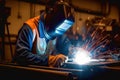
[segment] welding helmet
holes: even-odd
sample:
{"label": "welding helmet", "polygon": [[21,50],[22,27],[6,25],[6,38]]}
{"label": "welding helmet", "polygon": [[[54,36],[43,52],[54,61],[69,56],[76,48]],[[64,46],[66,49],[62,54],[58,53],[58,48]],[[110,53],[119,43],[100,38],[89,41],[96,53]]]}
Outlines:
{"label": "welding helmet", "polygon": [[51,6],[46,9],[47,10],[47,14],[45,20],[45,31],[46,33],[45,34],[47,38],[47,39],[51,40],[49,39],[53,39],[58,36],[63,34],[72,26],[74,22],[73,11],[74,10],[67,2],[61,1],[56,1],[55,4],[51,4],[53,5],[55,5],[51,7]]}

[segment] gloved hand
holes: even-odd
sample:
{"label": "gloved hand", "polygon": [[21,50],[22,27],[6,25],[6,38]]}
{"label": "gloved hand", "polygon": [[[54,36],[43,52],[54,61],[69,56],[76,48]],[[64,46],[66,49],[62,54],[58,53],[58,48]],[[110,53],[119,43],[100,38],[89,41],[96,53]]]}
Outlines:
{"label": "gloved hand", "polygon": [[58,67],[62,66],[65,61],[67,58],[65,55],[61,54],[56,54],[58,55],[50,55],[49,58],[48,63],[49,67]]}

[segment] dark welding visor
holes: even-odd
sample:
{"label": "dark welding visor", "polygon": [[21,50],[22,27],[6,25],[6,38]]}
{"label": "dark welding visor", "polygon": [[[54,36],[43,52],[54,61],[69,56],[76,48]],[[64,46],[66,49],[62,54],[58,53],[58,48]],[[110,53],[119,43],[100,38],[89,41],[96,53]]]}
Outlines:
{"label": "dark welding visor", "polygon": [[65,2],[57,2],[53,8],[53,12],[51,11],[52,12],[48,14],[46,19],[47,21],[46,22],[47,26],[46,24],[47,27],[46,32],[48,35],[50,39],[52,39],[58,36],[63,34],[73,25],[74,21],[73,12],[73,8],[71,8],[69,4]]}

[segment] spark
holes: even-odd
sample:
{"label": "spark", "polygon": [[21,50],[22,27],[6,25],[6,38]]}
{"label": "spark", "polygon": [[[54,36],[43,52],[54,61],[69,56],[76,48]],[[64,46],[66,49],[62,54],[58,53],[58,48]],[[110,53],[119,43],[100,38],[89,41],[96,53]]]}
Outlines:
{"label": "spark", "polygon": [[[76,47],[73,47],[73,50],[69,52],[73,52],[75,56],[74,58],[75,62],[77,62],[79,64],[85,64],[90,62],[92,58],[93,59],[96,59],[94,58],[98,59],[105,56],[103,55],[105,54],[106,56],[106,54],[111,56],[112,53],[114,53],[111,49],[110,51],[111,44],[113,39],[117,36],[119,35],[117,34],[114,36],[109,33],[107,33],[106,28],[106,26],[111,25],[111,21],[109,19],[103,18],[96,18],[92,20],[86,22],[86,24],[85,28],[87,30],[82,33],[86,32],[85,34],[81,34],[82,38],[81,37],[80,41],[78,40],[77,48],[78,46],[77,50]],[[103,24],[105,25],[100,25]],[[74,46],[76,46],[75,44]],[[102,54],[103,56],[101,56]],[[100,28],[101,27],[103,28]],[[83,44],[80,44],[81,43]]]}
{"label": "spark", "polygon": [[74,61],[79,64],[85,64],[89,62],[90,62],[91,59],[89,55],[89,52],[83,49],[84,48],[79,48],[76,53],[75,56],[75,57]]}

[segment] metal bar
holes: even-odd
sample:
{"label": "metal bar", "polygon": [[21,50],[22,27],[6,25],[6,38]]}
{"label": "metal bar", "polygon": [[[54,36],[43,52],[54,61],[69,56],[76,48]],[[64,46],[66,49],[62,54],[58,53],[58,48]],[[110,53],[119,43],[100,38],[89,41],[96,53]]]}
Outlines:
{"label": "metal bar", "polygon": [[[23,79],[27,80],[25,79],[29,80],[27,79],[32,80],[34,79],[35,80],[73,80],[73,77],[71,72],[63,71],[58,71],[52,70],[42,69],[29,67],[19,66],[8,65],[4,64],[0,64],[0,74],[2,74],[2,79],[9,79],[16,80],[20,79],[25,80]],[[0,78],[1,80],[1,76]]]}
{"label": "metal bar", "polygon": [[8,36],[8,38],[10,45],[11,56],[13,59],[13,53],[11,41],[10,37],[9,28],[8,27],[9,23],[6,23],[7,32]]}

